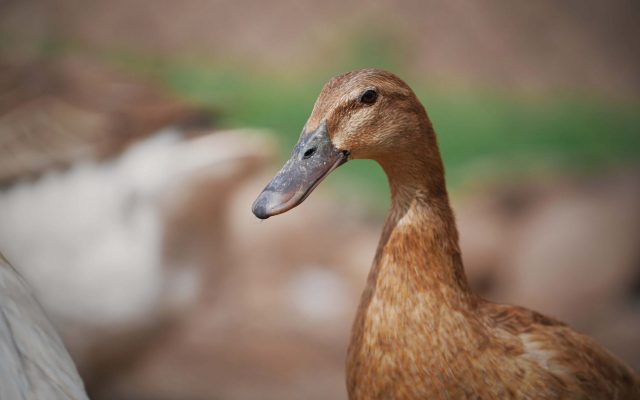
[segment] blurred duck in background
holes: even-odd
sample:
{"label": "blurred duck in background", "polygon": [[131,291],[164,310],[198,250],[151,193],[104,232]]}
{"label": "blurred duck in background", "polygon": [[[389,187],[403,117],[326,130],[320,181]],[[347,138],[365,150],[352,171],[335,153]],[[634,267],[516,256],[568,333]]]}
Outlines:
{"label": "blurred duck in background", "polygon": [[[224,225],[223,211],[216,207],[243,177],[265,162],[273,148],[264,135],[253,131],[213,131],[211,116],[195,107],[167,96],[150,84],[123,76],[107,68],[82,60],[63,60],[55,63],[20,66],[0,64],[0,221],[0,247],[33,287],[38,297],[63,334],[90,387],[94,376],[103,375],[117,365],[131,363],[160,326],[165,326],[175,313],[195,303],[202,285],[213,285],[223,269],[224,245],[204,235],[201,242],[181,238],[180,226],[175,220],[192,199],[193,190],[205,186],[213,189],[200,191],[201,201],[210,201],[206,218],[208,226]],[[201,268],[204,263],[199,256],[220,261],[210,269]]]}

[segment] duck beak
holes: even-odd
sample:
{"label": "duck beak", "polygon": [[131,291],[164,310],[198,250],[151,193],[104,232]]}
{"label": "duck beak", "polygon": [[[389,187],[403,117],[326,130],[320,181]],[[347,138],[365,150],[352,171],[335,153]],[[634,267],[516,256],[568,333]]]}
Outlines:
{"label": "duck beak", "polygon": [[330,140],[325,121],[314,130],[309,132],[303,132],[298,142],[294,148],[291,157],[253,203],[252,210],[255,216],[261,219],[265,219],[272,216],[283,213],[301,204],[323,179],[339,166],[347,161],[350,152],[336,149]]}

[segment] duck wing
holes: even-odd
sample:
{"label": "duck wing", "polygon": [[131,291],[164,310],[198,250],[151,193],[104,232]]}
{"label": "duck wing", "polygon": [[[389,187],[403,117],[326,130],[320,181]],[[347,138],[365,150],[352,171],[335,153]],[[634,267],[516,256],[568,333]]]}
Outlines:
{"label": "duck wing", "polygon": [[555,385],[561,392],[583,395],[575,398],[596,399],[640,399],[640,379],[637,374],[593,339],[574,330],[562,322],[525,308],[515,306],[486,303],[481,308],[488,324],[494,333],[503,337],[508,334],[518,344],[513,351],[521,362],[514,364],[520,366],[532,365],[548,374],[549,383]]}
{"label": "duck wing", "polygon": [[63,343],[24,280],[0,253],[0,399],[61,400],[81,400],[88,399],[81,379]]}

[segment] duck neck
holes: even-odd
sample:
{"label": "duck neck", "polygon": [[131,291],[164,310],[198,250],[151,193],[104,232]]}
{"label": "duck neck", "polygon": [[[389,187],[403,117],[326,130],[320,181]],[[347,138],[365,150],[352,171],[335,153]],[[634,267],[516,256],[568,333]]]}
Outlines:
{"label": "duck neck", "polygon": [[369,282],[383,290],[386,286],[399,284],[404,287],[395,289],[406,289],[405,296],[423,296],[435,295],[439,297],[438,303],[463,306],[470,302],[474,303],[475,299],[469,287],[464,273],[454,216],[451,210],[444,180],[444,172],[434,133],[427,119],[420,132],[408,136],[416,139],[394,159],[383,159],[379,161],[388,178],[391,191],[391,208],[386,220]]}
{"label": "duck neck", "polygon": [[[347,361],[347,379],[350,398],[372,398],[359,392],[364,388],[377,385],[381,378],[397,373],[394,366],[404,365],[402,360],[410,360],[428,350],[430,369],[436,369],[448,363],[446,347],[429,348],[435,343],[444,343],[454,336],[472,338],[471,325],[459,321],[460,316],[470,315],[481,301],[471,291],[464,274],[458,242],[458,236],[444,183],[443,168],[433,134],[429,129],[415,145],[406,147],[406,151],[393,152],[400,155],[397,160],[383,159],[377,160],[386,172],[391,190],[392,201],[374,261],[353,326]],[[382,354],[388,359],[388,363],[371,362],[371,356]],[[374,390],[385,391],[384,387]]]}

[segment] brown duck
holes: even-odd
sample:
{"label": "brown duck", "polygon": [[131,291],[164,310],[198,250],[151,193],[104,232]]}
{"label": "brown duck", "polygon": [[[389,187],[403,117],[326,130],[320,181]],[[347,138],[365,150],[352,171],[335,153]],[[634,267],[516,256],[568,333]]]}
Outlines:
{"label": "brown duck", "polygon": [[454,217],[449,204],[442,163],[433,128],[424,108],[408,85],[390,72],[366,68],[332,78],[323,88],[290,159],[254,202],[253,213],[262,219],[285,212],[300,204],[329,173],[349,159],[373,159],[381,165],[387,176],[391,190],[392,203],[353,327],[347,362],[347,390],[351,399],[640,399],[640,380],[636,373],[590,338],[575,331],[559,321],[520,307],[488,302],[472,292],[465,278]]}

